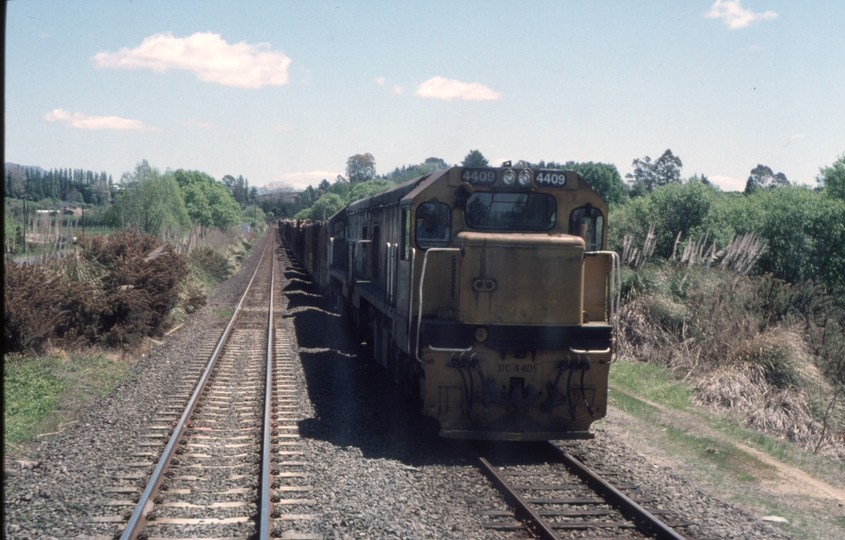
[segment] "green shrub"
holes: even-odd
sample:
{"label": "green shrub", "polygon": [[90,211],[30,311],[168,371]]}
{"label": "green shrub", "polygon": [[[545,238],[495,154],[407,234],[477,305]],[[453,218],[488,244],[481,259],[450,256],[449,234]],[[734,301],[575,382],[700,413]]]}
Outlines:
{"label": "green shrub", "polygon": [[202,273],[210,278],[219,282],[228,278],[233,273],[234,268],[226,256],[210,247],[198,247],[191,252],[188,259],[188,263]]}

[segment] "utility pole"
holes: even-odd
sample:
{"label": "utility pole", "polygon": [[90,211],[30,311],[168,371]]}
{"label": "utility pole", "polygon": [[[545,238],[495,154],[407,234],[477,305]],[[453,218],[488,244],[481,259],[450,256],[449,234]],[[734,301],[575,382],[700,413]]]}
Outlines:
{"label": "utility pole", "polygon": [[23,206],[23,224],[22,253],[25,254],[26,252],[26,224],[27,218],[26,199],[24,193]]}

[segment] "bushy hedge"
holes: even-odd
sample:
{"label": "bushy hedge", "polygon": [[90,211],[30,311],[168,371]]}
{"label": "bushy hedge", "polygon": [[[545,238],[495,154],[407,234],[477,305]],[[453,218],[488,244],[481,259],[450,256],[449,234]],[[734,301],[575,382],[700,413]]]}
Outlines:
{"label": "bushy hedge", "polygon": [[[825,191],[814,190],[804,186],[788,186],[771,189],[759,189],[748,195],[721,192],[697,179],[691,179],[682,184],[670,184],[612,209],[609,219],[609,238],[610,248],[621,252],[625,236],[632,235],[634,245],[642,245],[652,225],[655,245],[654,258],[670,258],[680,233],[680,242],[707,237],[709,242],[715,241],[721,249],[732,236],[752,233],[764,242],[766,247],[757,265],[758,273],[771,273],[774,277],[798,284],[810,278],[836,297],[845,299],[845,200],[829,196]],[[845,307],[843,300],[839,307]]]}

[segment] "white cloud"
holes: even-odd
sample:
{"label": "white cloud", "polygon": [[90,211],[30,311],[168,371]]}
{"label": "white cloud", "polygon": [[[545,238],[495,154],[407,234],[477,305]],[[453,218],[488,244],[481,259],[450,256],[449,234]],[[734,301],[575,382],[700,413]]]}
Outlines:
{"label": "white cloud", "polygon": [[731,177],[716,175],[708,175],[707,179],[724,191],[744,191],[746,186],[746,180],[737,180]]}
{"label": "white cloud", "polygon": [[147,68],[159,73],[171,70],[181,70],[195,73],[200,80],[230,86],[255,89],[270,85],[283,85],[289,83],[288,70],[291,60],[283,52],[270,50],[270,45],[266,43],[252,44],[244,42],[229,44],[218,34],[207,32],[199,32],[185,38],[175,38],[170,32],[156,34],[144,39],[141,45],[133,49],[122,48],[116,53],[99,52],[92,58],[98,68],[109,68],[128,69]]}
{"label": "white cloud", "polygon": [[161,131],[158,127],[148,126],[139,120],[122,118],[115,116],[88,116],[83,113],[72,113],[62,109],[58,108],[44,115],[45,120],[51,122],[63,122],[77,129],[100,130],[125,130],[148,131]]}
{"label": "white cloud", "polygon": [[446,100],[457,98],[464,100],[495,100],[501,98],[499,93],[479,83],[466,83],[459,81],[438,76],[435,76],[421,84],[417,89],[415,93],[418,97]]}
{"label": "white cloud", "polygon": [[393,85],[392,92],[395,94],[400,95],[404,93],[405,92],[405,88],[403,86],[399,85],[395,85],[394,87]]}
{"label": "white cloud", "polygon": [[732,30],[744,28],[752,22],[756,20],[763,20],[776,18],[778,14],[772,11],[758,12],[754,12],[741,6],[741,0],[717,0],[705,15],[708,18],[719,18],[723,19],[727,27]]}
{"label": "white cloud", "polygon": [[294,130],[295,129],[293,125],[287,124],[278,124],[275,126],[275,130],[281,132],[289,132]]}
{"label": "white cloud", "polygon": [[324,179],[328,180],[330,184],[334,182],[337,176],[343,174],[342,172],[318,171],[305,171],[303,172],[295,172],[280,174],[273,177],[273,182],[280,182],[291,186],[297,190],[305,189],[308,185],[316,186]]}
{"label": "white cloud", "polygon": [[376,84],[380,86],[383,86],[385,83],[386,82],[384,77],[377,77],[375,80]]}

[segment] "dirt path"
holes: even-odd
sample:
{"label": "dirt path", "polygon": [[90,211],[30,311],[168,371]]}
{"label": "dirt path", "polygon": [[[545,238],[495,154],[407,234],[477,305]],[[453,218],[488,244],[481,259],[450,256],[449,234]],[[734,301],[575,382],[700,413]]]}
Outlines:
{"label": "dirt path", "polygon": [[[594,425],[597,431],[603,431],[625,443],[657,466],[667,467],[721,499],[731,503],[758,519],[787,518],[786,530],[801,539],[839,540],[845,527],[845,469],[809,456],[807,460],[810,468],[804,470],[748,445],[744,437],[734,437],[713,426],[713,419],[694,411],[673,409],[648,400],[614,386],[613,391],[641,402],[643,408],[631,414],[620,408],[626,406],[620,398],[619,407],[609,406],[606,419]],[[796,451],[793,457],[800,460],[802,455]]]}

